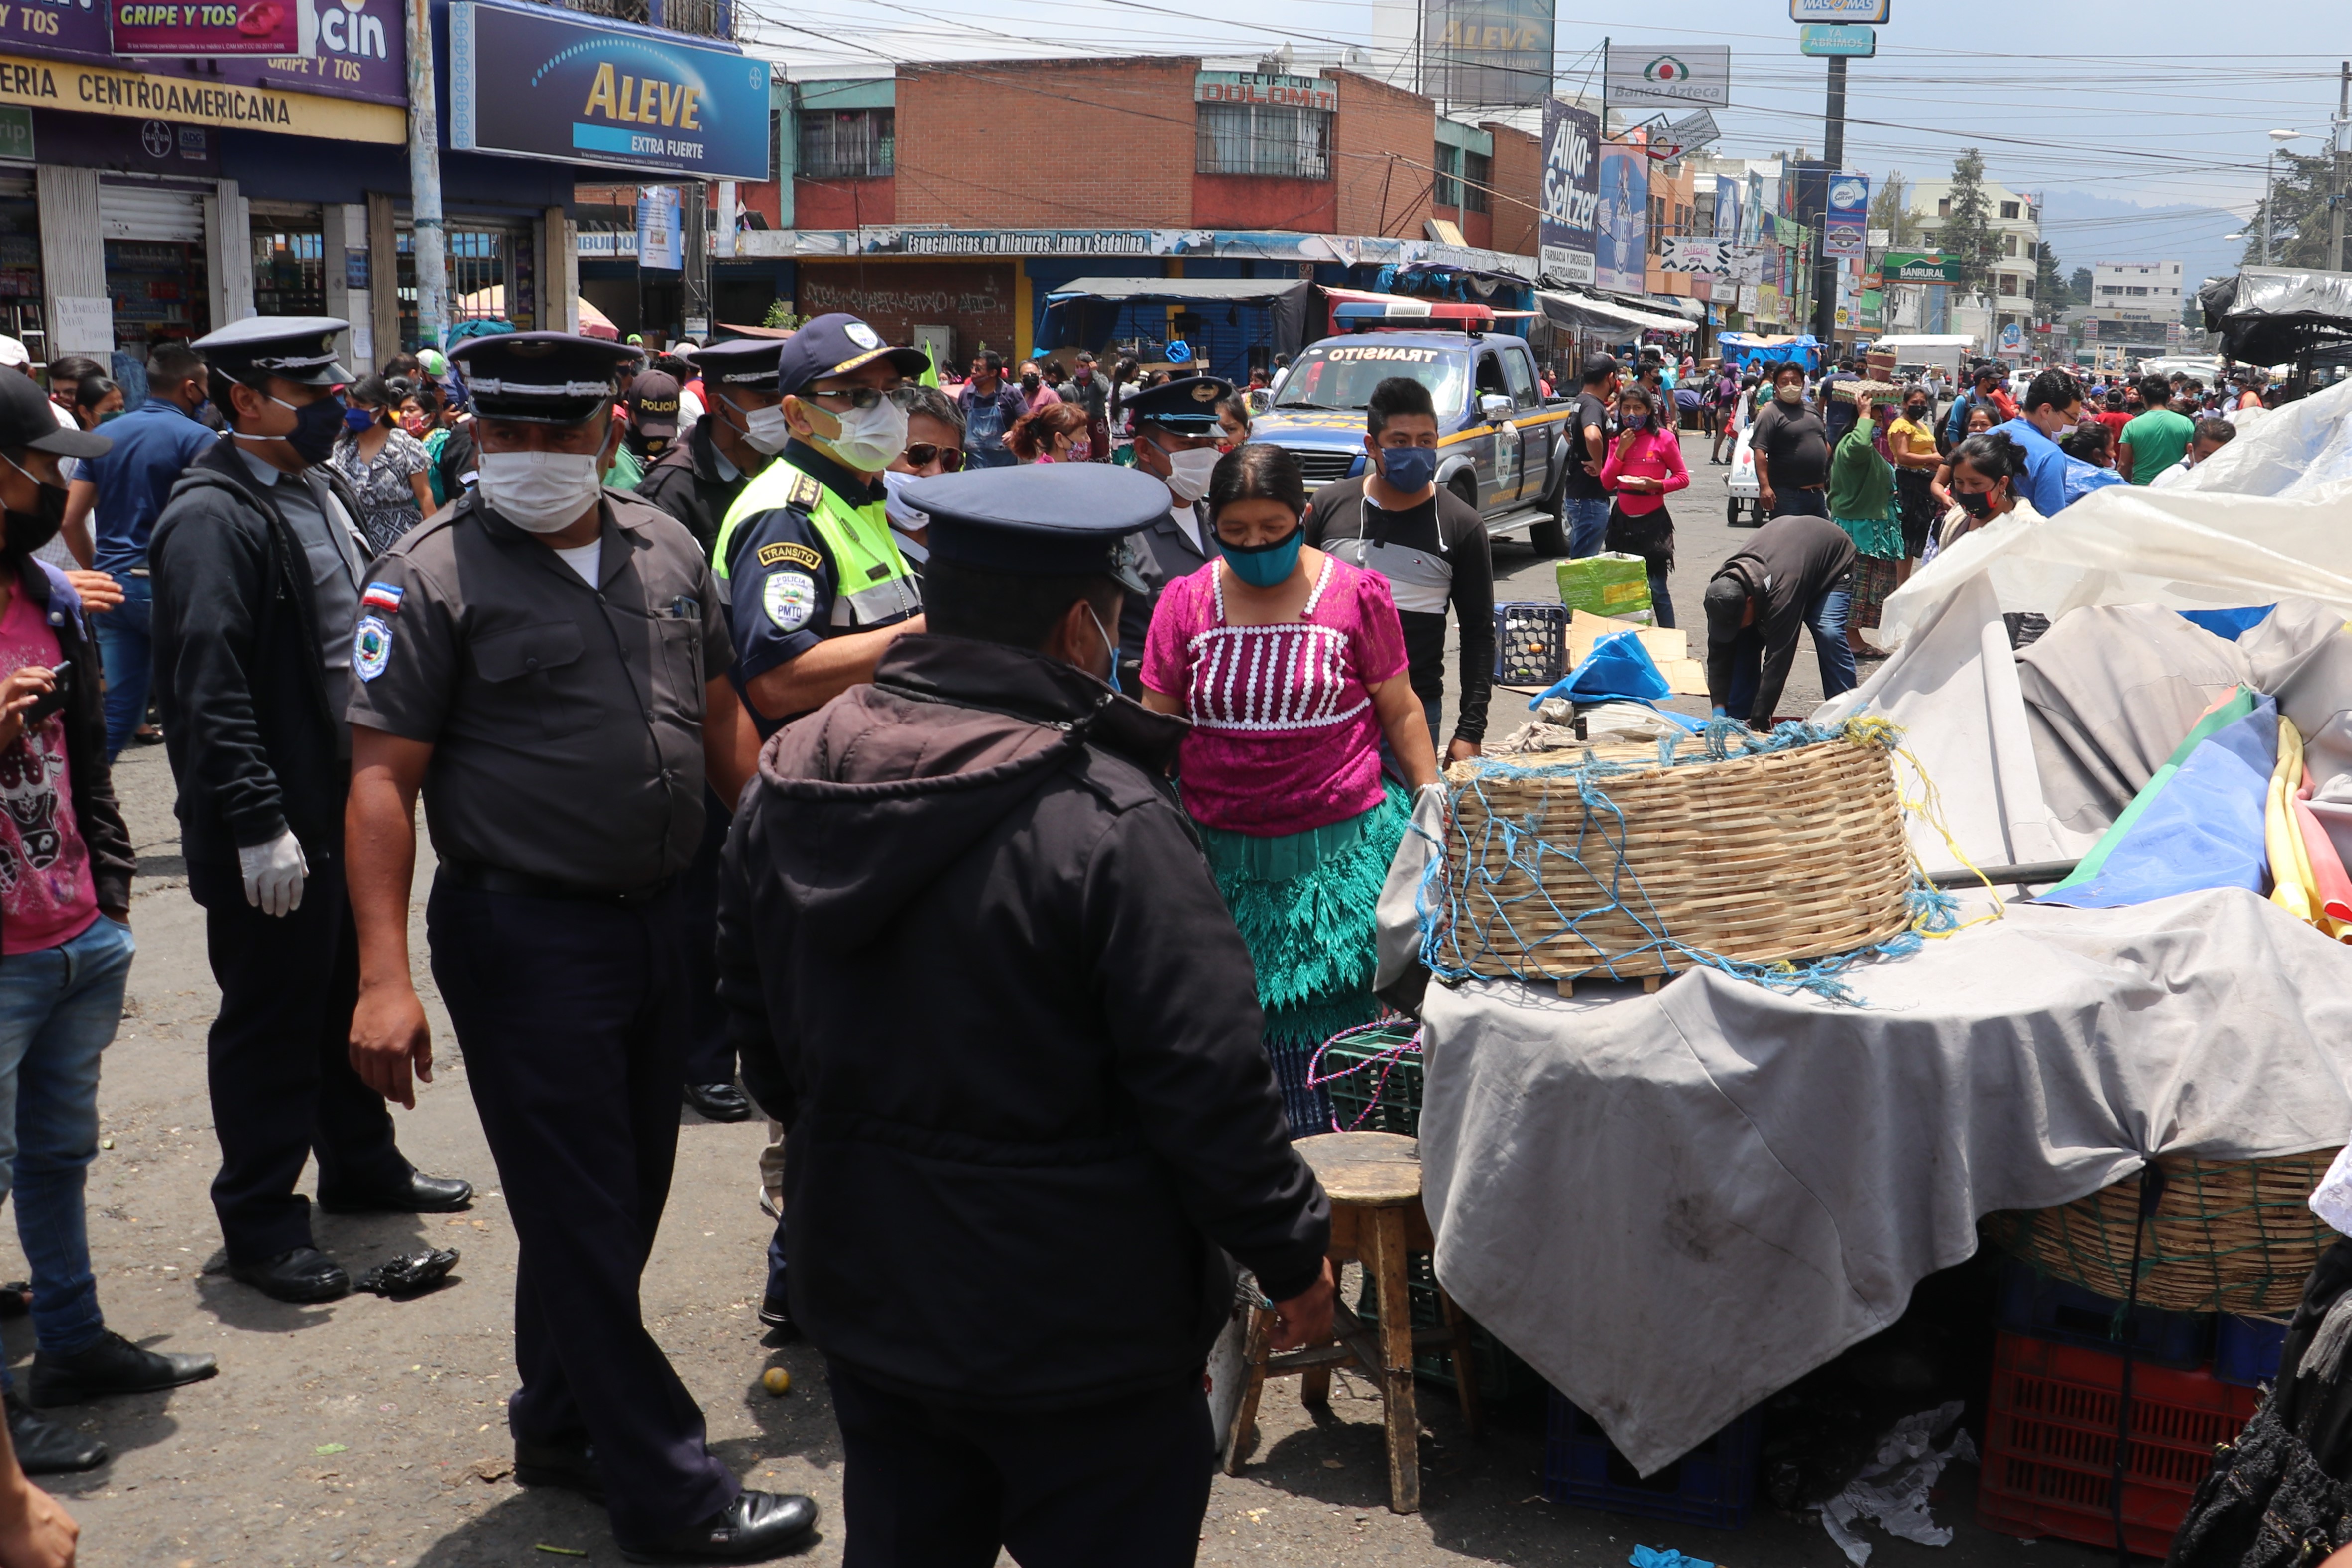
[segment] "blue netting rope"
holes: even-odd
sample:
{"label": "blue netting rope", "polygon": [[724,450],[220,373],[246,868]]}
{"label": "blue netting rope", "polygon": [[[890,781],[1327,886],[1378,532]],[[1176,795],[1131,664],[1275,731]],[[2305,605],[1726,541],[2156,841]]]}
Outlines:
{"label": "blue netting rope", "polygon": [[[1703,965],[1784,994],[1807,991],[1844,1005],[1860,1002],[1843,976],[1862,961],[1916,952],[1926,937],[1947,935],[1959,928],[1958,898],[1929,884],[1915,858],[1906,902],[1911,918],[1904,931],[1866,948],[1806,961],[1761,963],[1732,958],[1675,940],[1626,859],[1623,812],[1608,797],[1608,780],[1647,770],[1601,758],[1587,747],[1574,761],[1533,764],[1487,760],[1454,794],[1472,793],[1487,810],[1474,840],[1456,812],[1449,814],[1465,851],[1465,887],[1449,887],[1449,847],[1416,822],[1413,828],[1431,847],[1416,896],[1423,961],[1441,982],[1454,984],[1485,973],[1473,967],[1483,959],[1521,981],[1547,977],[1518,968],[1516,958],[1571,932],[1601,958],[1591,969],[1621,981],[1620,963],[1654,952],[1670,977],[1678,964]],[[1832,728],[1792,720],[1762,735],[1719,715],[1691,739],[1669,735],[1657,741],[1657,765],[1670,767],[1713,763],[1835,742],[1878,746],[1901,756],[1902,731],[1881,718],[1856,718]],[[1494,808],[1483,787],[1490,780],[1542,780],[1574,785],[1582,807],[1574,840],[1561,845],[1544,837],[1541,808],[1513,818]],[[1591,900],[1574,910],[1565,909],[1543,883],[1547,855],[1572,865]],[[1612,953],[1583,928],[1612,916],[1631,920],[1642,940]],[[1516,946],[1516,955],[1482,935],[1466,950],[1461,935],[1473,910],[1494,917],[1480,929],[1500,928]],[[1531,943],[1517,931],[1513,916],[1549,915],[1562,929]],[[1525,890],[1507,894],[1502,885],[1516,873],[1528,880]]]}

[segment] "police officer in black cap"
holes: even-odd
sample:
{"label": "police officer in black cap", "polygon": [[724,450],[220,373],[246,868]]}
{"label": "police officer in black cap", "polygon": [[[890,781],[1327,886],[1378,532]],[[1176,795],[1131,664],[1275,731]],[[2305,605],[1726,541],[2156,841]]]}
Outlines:
{"label": "police officer in black cap", "polygon": [[426,1021],[411,984],[406,938],[416,793],[424,789],[439,867],[427,912],[435,978],[449,1011],[519,1239],[515,1347],[522,1384],[508,1405],[520,1481],[573,1489],[605,1501],[623,1553],[634,1560],[761,1560],[804,1537],[815,1520],[810,1500],[747,1490],[706,1446],[701,1415],[642,1321],[637,1291],[667,1199],[675,1155],[682,1061],[684,959],[677,883],[702,836],[706,775],[731,800],[749,763],[748,732],[725,673],[732,652],[719,589],[691,535],[671,516],[599,484],[617,439],[611,411],[620,345],[551,331],[474,339],[455,349],[477,403],[478,486],[398,543],[372,568],[349,656],[355,767],[350,823],[352,900],[363,945],[352,1053],[372,1085],[405,1104],[433,1060]]}
{"label": "police officer in black cap", "polygon": [[1283,1316],[1276,1342],[1293,1347],[1328,1332],[1328,1201],[1295,1151],[1265,1056],[1251,963],[1164,777],[1188,725],[1117,695],[1107,683],[1123,597],[1143,592],[1131,540],[1168,510],[1164,486],[1123,468],[1078,464],[977,470],[921,480],[906,496],[930,518],[927,633],[894,641],[872,675],[772,740],[740,803],[721,881],[721,973],[749,1086],[786,1125],[786,1237],[793,1314],[824,1355],[843,1442],[848,1562],[881,1568],[991,1563],[1002,1544],[1024,1564],[1172,1565],[1194,1561],[1214,1450],[1202,1366],[1234,1300],[1227,1255],[1251,1268]]}
{"label": "police officer in black cap", "polygon": [[[777,362],[784,340],[743,338],[713,344],[692,356],[706,390],[706,414],[646,471],[635,494],[685,522],[707,556],[736,500],[791,437],[775,385]],[[732,1122],[748,1119],[751,1106],[735,1081],[736,1068],[717,1001],[714,960],[717,865],[730,818],[732,802],[709,797],[704,841],[688,873],[684,889],[688,932],[688,1038],[685,1095],[688,1103],[709,1120]]]}
{"label": "police officer in black cap", "polygon": [[895,637],[920,628],[920,602],[911,574],[891,538],[880,475],[906,446],[914,376],[929,363],[920,350],[888,345],[871,326],[848,314],[832,313],[807,321],[782,346],[776,369],[782,415],[792,435],[779,458],[749,485],[723,522],[712,561],[736,607],[737,658],[734,679],[763,735],[870,677],[876,661]]}
{"label": "police officer in black cap", "polygon": [[1219,401],[1234,395],[1231,382],[1201,374],[1170,382],[1128,397],[1122,406],[1132,413],[1136,469],[1161,481],[1168,503],[1139,537],[1150,591],[1129,596],[1119,627],[1123,683],[1129,691],[1139,690],[1139,665],[1152,612],[1162,584],[1194,573],[1216,555],[1203,500],[1219,453],[1215,447],[1223,433],[1214,411]]}
{"label": "police officer in black cap", "polygon": [[419,1174],[398,1152],[385,1101],[353,1071],[347,1047],[359,971],[342,860],[352,739],[342,713],[350,682],[349,649],[371,552],[355,526],[360,504],[324,462],[345,419],[332,342],[347,323],[328,318],[251,317],[197,341],[228,435],[186,470],[157,519],[151,544],[155,687],[174,778],[192,897],[205,910],[209,956],[223,996],[208,1037],[208,1077],[222,1165],[211,1189],[234,1277],[285,1301],[331,1300],[350,1289],[346,1271],[314,1247],[308,1200],[294,1190],[308,1156],[317,1155],[319,1205],[331,1211],[441,1212],[467,1207],[473,1190],[466,1181]]}

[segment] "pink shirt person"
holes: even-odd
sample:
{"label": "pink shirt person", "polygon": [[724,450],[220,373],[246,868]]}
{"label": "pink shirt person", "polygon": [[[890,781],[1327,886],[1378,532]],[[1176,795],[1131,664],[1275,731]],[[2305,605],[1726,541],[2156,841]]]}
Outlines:
{"label": "pink shirt person", "polygon": [[[1629,517],[1648,515],[1664,505],[1664,496],[1687,487],[1691,479],[1675,431],[1659,429],[1654,424],[1633,433],[1631,441],[1612,442],[1600,476],[1605,488],[1616,493],[1616,505],[1621,512]],[[1621,489],[1619,480],[1627,476],[1661,480],[1661,489]]]}

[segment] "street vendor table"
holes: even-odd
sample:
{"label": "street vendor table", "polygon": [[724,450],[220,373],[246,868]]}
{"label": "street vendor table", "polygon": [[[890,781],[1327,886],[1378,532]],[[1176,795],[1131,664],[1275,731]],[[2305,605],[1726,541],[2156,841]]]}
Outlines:
{"label": "street vendor table", "polygon": [[[2257,1159],[2336,1147],[2352,1131],[2352,954],[2248,892],[2198,892],[2115,911],[2012,905],[2006,918],[1847,974],[1860,1005],[1777,993],[1701,968],[1646,997],[1632,986],[1579,984],[1571,1000],[1547,985],[1498,979],[1430,988],[1423,1005],[1426,1082],[1420,1142],[1438,1277],[1465,1309],[1598,1421],[1637,1469],[1654,1472],[1769,1395],[1896,1320],[1918,1279],[1971,1256],[1982,1215],[2061,1205],[2130,1175],[2155,1154]],[[1381,905],[1384,985],[1416,945],[1421,860],[1428,842],[1412,835]]]}

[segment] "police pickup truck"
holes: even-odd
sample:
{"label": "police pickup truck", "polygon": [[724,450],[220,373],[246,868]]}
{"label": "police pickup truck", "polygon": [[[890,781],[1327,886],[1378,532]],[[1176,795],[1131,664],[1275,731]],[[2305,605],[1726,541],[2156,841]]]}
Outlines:
{"label": "police pickup truck", "polygon": [[1290,367],[1267,413],[1254,420],[1252,439],[1283,446],[1297,458],[1309,490],[1366,471],[1364,411],[1375,386],[1392,376],[1420,380],[1432,393],[1440,430],[1438,480],[1479,510],[1491,535],[1524,533],[1539,554],[1566,555],[1569,542],[1562,521],[1562,480],[1567,470],[1570,400],[1543,398],[1529,346],[1519,337],[1490,332],[1427,331],[1360,331],[1321,340],[1307,347]]}

